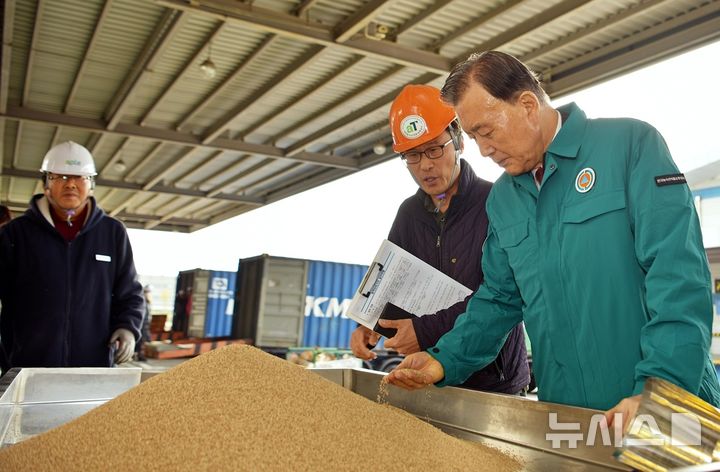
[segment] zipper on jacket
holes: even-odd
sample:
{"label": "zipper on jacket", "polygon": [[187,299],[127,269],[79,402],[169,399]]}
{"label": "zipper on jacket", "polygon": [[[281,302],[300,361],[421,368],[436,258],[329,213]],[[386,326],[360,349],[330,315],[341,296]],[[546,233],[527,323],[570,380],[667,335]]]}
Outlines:
{"label": "zipper on jacket", "polygon": [[438,269],[443,272],[444,265],[443,262],[441,244],[442,234],[443,236],[446,220],[446,215],[443,214],[439,219],[438,223],[440,228],[440,230],[437,236],[436,245],[437,251]]}
{"label": "zipper on jacket", "polygon": [[71,248],[72,242],[66,242],[66,266],[67,270],[66,275],[66,279],[68,284],[66,296],[65,323],[65,331],[64,336],[65,340],[64,345],[64,360],[63,365],[65,366],[69,365],[70,339],[70,314],[72,293],[72,289],[71,285],[72,279],[71,275],[72,271],[70,266],[71,260]]}

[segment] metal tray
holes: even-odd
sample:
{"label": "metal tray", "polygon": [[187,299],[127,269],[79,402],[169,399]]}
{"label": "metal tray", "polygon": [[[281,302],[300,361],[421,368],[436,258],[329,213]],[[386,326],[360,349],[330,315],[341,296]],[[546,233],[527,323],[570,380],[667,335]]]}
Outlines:
{"label": "metal tray", "polygon": [[142,369],[138,368],[25,368],[11,370],[0,379],[0,447],[11,445],[70,421],[139,384]]}
{"label": "metal tray", "polygon": [[[524,462],[526,471],[583,471],[632,470],[613,459],[614,446],[598,444],[590,446],[583,440],[578,442],[575,447],[554,447],[547,435],[553,433],[550,427],[550,414],[556,414],[558,423],[578,425],[577,432],[588,432],[592,416],[602,412],[536,401],[516,396],[495,394],[450,387],[440,389],[434,387],[412,392],[389,386],[386,402],[406,411],[456,437],[493,446],[519,457]],[[60,425],[81,415],[137,385],[141,381],[141,368],[85,368],[41,369],[12,370],[0,380],[0,447],[10,445]],[[385,374],[365,369],[311,369],[317,374],[373,401],[377,401],[380,383]],[[143,380],[162,372],[142,372]],[[566,434],[570,431],[554,431]]]}
{"label": "metal tray", "polygon": [[[493,446],[519,457],[524,463],[524,471],[583,471],[632,470],[614,459],[614,437],[611,430],[609,445],[604,445],[598,440],[595,445],[587,445],[592,417],[603,412],[594,410],[536,401],[516,396],[496,394],[451,387],[441,388],[432,387],[412,392],[389,386],[386,401],[436,426],[447,433],[460,438]],[[380,382],[384,374],[374,371],[362,369],[323,369],[314,371],[321,376],[373,401],[377,401]],[[547,438],[547,434],[572,434],[576,432],[583,435],[583,441],[579,441],[575,447],[553,447],[553,441]],[[550,413],[556,414],[557,422],[564,425],[577,424],[579,428],[553,431],[550,427]]]}

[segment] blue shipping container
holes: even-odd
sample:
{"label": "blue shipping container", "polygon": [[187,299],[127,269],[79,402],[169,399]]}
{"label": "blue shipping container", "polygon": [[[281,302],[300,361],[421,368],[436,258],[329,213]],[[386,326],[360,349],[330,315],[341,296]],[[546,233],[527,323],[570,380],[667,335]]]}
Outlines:
{"label": "blue shipping container", "polygon": [[236,278],[235,272],[227,271],[210,271],[209,277],[207,297],[207,304],[204,337],[223,337],[230,336],[232,324],[234,307]]}
{"label": "blue shipping container", "polygon": [[304,327],[303,346],[349,348],[350,336],[358,324],[354,321],[348,318],[346,313],[352,298],[364,275],[368,266],[341,263],[318,261],[309,261],[309,265],[307,281],[306,304],[304,319]]}

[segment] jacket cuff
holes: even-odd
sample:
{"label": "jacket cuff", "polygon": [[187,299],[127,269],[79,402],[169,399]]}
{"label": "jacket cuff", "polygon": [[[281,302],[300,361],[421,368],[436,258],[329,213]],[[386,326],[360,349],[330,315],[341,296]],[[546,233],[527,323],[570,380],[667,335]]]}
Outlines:
{"label": "jacket cuff", "polygon": [[433,340],[431,336],[428,336],[428,330],[425,328],[423,320],[427,315],[425,316],[412,318],[413,327],[419,347],[420,351],[425,351],[432,347],[438,340]]}
{"label": "jacket cuff", "polygon": [[638,395],[643,393],[646,380],[646,378],[642,378],[642,379],[636,381],[635,384],[633,391],[633,396]]}
{"label": "jacket cuff", "polygon": [[435,383],[436,386],[441,387],[455,385],[460,383],[454,380],[457,375],[455,367],[457,364],[454,357],[451,353],[436,346],[426,350],[427,353],[441,364],[443,368],[444,376],[441,380]]}

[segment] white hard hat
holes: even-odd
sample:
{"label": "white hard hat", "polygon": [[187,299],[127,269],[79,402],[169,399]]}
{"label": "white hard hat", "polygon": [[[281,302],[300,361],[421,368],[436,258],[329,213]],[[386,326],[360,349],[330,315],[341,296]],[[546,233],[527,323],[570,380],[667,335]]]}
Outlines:
{"label": "white hard hat", "polygon": [[93,158],[90,152],[83,146],[71,141],[67,141],[56,145],[45,154],[40,171],[45,172],[49,172],[59,174],[85,176],[93,176],[97,175]]}

